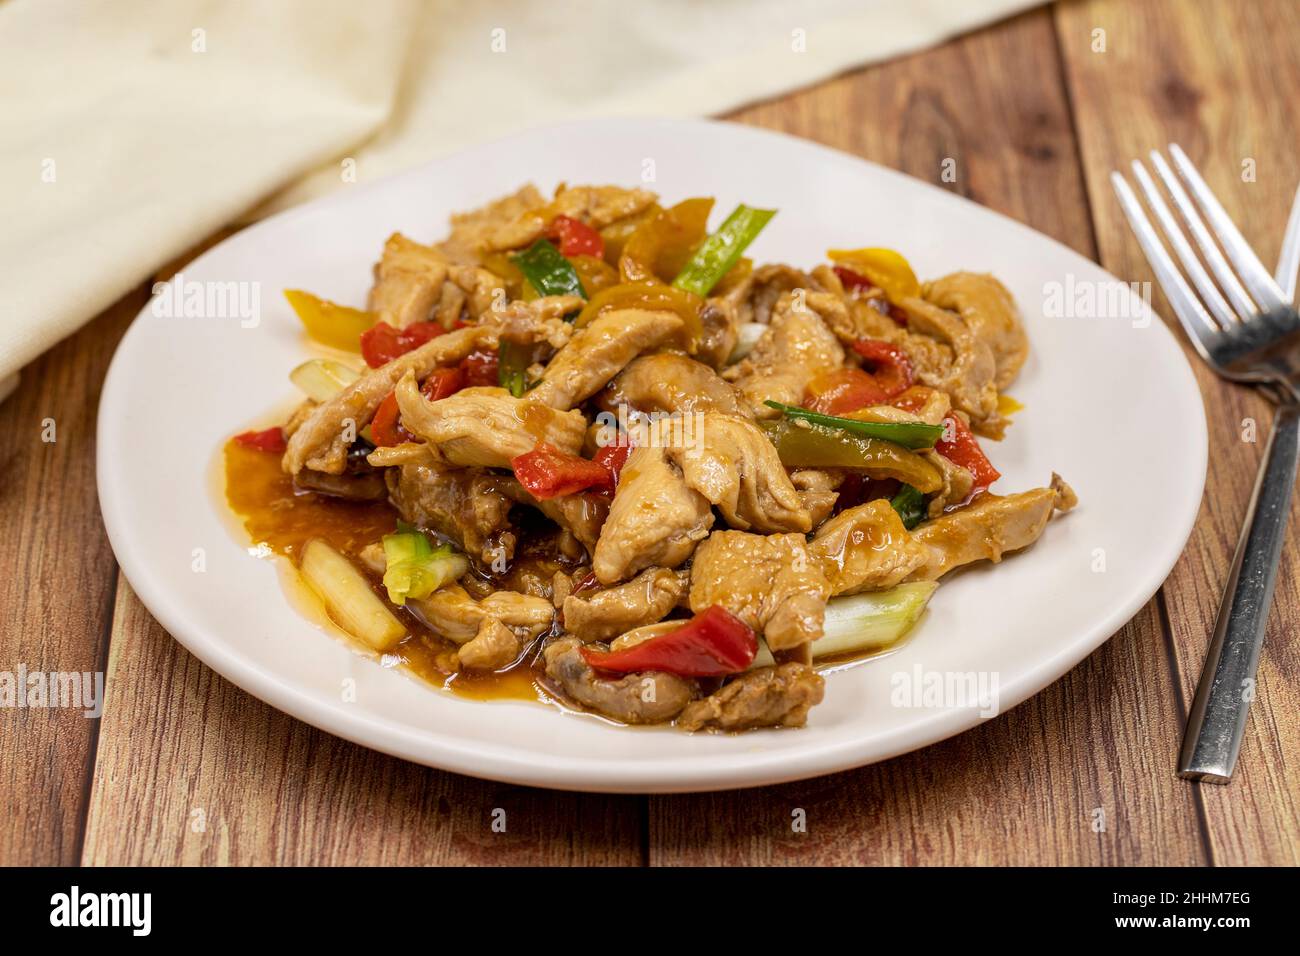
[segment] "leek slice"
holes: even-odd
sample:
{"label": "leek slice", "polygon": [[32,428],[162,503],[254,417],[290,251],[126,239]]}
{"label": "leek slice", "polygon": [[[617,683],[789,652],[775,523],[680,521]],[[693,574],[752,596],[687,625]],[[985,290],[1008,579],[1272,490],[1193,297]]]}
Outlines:
{"label": "leek slice", "polygon": [[294,368],[289,375],[290,381],[315,402],[325,402],[332,398],[360,377],[360,372],[340,362],[319,358],[306,361]]}
{"label": "leek slice", "polygon": [[[837,597],[827,603],[823,636],[812,644],[813,659],[884,649],[898,642],[910,631],[920,617],[937,587],[937,582],[913,582],[882,591]],[[765,643],[761,643],[759,651],[751,668],[772,665],[775,661]]]}
{"label": "leek slice", "polygon": [[369,581],[350,560],[320,539],[310,539],[303,548],[300,570],[302,578],[323,602],[331,618],[347,632],[376,651],[385,652],[396,646],[406,634],[406,629],[374,592]]}
{"label": "leek slice", "polygon": [[408,598],[417,600],[425,598],[447,582],[458,578],[468,570],[468,562],[464,555],[453,552],[449,545],[444,544],[434,548],[427,536],[412,526],[399,522],[398,532],[382,537],[386,566],[383,581],[390,600],[402,607]]}

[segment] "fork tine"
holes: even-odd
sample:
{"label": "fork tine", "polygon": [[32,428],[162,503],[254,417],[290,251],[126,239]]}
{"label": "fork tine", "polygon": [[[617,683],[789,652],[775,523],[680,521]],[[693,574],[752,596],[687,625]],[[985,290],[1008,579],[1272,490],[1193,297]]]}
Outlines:
{"label": "fork tine", "polygon": [[1183,234],[1150,175],[1139,161],[1133,160],[1132,169],[1148,205],[1156,215],[1157,222],[1163,231],[1167,243],[1172,246],[1180,262],[1205,303],[1225,329],[1235,324],[1235,315],[1213,282]]}
{"label": "fork tine", "polygon": [[1300,187],[1298,187],[1286,229],[1275,277],[1287,303],[1293,303],[1295,299],[1297,276],[1297,272],[1300,268]]}
{"label": "fork tine", "polygon": [[1132,229],[1183,328],[1199,354],[1209,362],[1209,338],[1220,331],[1184,279],[1165,249],[1130,186],[1118,172],[1111,172],[1111,182]]}
{"label": "fork tine", "polygon": [[1193,235],[1206,260],[1241,321],[1248,321],[1257,313],[1256,307],[1222,253],[1186,191],[1162,155],[1153,150],[1150,154],[1151,162],[1168,191],[1183,220]]}
{"label": "fork tine", "polygon": [[1177,144],[1170,144],[1169,151],[1201,208],[1209,220],[1225,251],[1236,267],[1244,284],[1264,311],[1271,311],[1289,306],[1277,284],[1262,265],[1188,158]]}

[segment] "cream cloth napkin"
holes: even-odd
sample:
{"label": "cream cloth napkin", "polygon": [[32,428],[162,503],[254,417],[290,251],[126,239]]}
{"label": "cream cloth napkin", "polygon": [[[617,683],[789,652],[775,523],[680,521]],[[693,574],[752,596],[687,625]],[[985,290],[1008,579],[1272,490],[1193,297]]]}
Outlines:
{"label": "cream cloth napkin", "polygon": [[284,207],[338,188],[345,172],[364,182],[510,130],[588,115],[632,114],[707,115],[817,81],[852,66],[896,56],[1031,6],[1038,0],[540,0],[367,0],[169,0],[9,0],[0,7],[0,396],[13,372],[98,313],[165,263],[232,221]]}

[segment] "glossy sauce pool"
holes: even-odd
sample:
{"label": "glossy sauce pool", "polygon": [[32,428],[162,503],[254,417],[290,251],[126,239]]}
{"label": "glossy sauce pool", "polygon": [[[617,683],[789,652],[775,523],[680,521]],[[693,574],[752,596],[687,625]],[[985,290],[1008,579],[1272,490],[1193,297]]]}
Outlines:
{"label": "glossy sauce pool", "polygon": [[[397,513],[385,502],[352,502],[295,490],[291,478],[282,471],[278,455],[248,448],[231,441],[223,449],[224,495],[255,549],[285,558],[296,568],[304,543],[318,537],[349,557],[364,572],[358,553],[396,528]],[[531,654],[509,669],[490,673],[455,672],[444,664],[455,652],[456,644],[434,634],[406,609],[392,607],[410,633],[386,658],[435,686],[472,699],[518,699],[547,702],[553,699],[538,683],[539,672],[530,667]],[[377,594],[385,596],[378,578],[366,571]],[[329,620],[321,607],[315,617]],[[331,629],[346,637],[342,630],[331,623]],[[311,607],[310,600],[296,602]]]}

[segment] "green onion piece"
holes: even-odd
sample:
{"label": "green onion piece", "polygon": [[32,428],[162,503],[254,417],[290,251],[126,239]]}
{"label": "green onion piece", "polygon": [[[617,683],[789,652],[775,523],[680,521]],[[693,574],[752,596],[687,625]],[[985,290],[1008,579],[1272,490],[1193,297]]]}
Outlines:
{"label": "green onion piece", "polygon": [[524,252],[513,255],[511,259],[538,293],[543,296],[554,295],[577,295],[586,300],[588,296],[574,267],[559,251],[557,247],[546,239],[538,239]]}
{"label": "green onion piece", "polygon": [[672,283],[675,287],[702,297],[706,297],[709,292],[739,260],[746,249],[775,214],[776,210],[757,209],[740,204],[716,231],[705,240]]}
{"label": "green onion piece", "polygon": [[875,438],[896,443],[910,449],[930,448],[943,436],[943,426],[920,423],[894,422],[870,422],[828,415],[769,400],[763,404],[780,411],[788,418],[805,420],[811,423],[839,429],[863,437]]}
{"label": "green onion piece", "polygon": [[527,372],[531,350],[526,346],[503,339],[500,340],[498,351],[498,382],[501,387],[507,389],[514,398],[521,398],[528,389]]}
{"label": "green onion piece", "polygon": [[390,600],[399,606],[404,605],[407,599],[421,599],[427,597],[441,585],[464,574],[468,567],[467,559],[462,555],[454,553],[447,544],[434,548],[426,535],[410,525],[399,521],[397,533],[383,536],[382,542],[385,554],[386,566],[383,582]]}
{"label": "green onion piece", "polygon": [[905,528],[910,531],[926,517],[926,507],[923,494],[913,486],[904,484],[899,491],[890,502],[891,506],[899,515]]}

